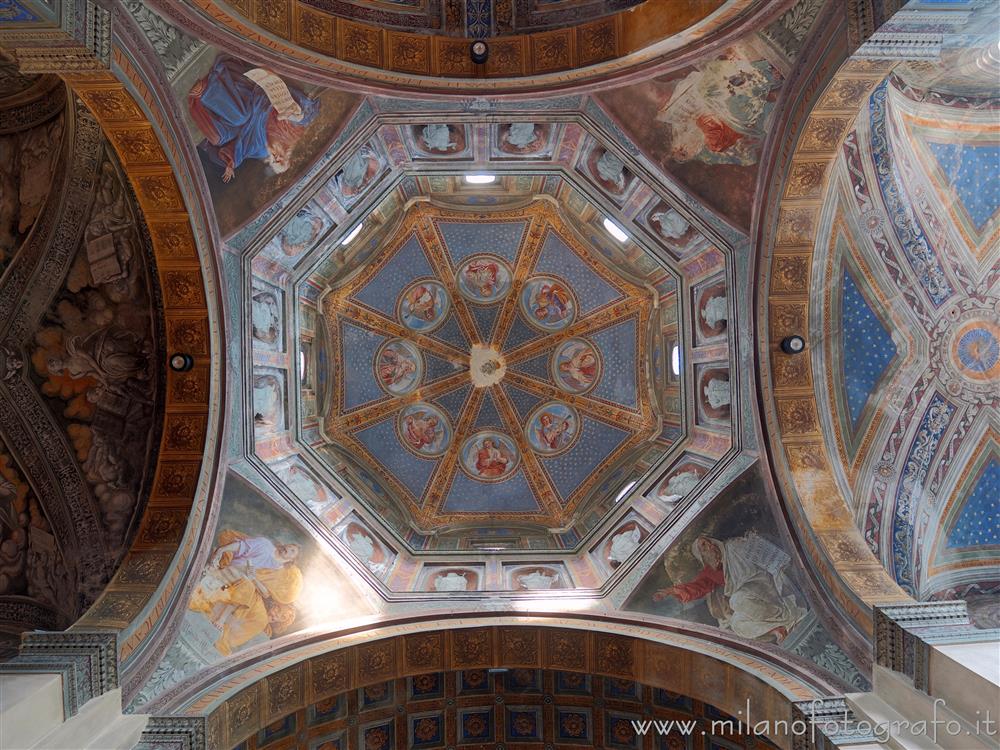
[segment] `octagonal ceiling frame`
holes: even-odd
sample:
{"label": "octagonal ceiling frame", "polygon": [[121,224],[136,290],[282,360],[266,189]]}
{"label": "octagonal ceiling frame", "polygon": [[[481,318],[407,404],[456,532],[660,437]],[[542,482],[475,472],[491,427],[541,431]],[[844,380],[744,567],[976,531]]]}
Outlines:
{"label": "octagonal ceiling frame", "polygon": [[[454,174],[485,167],[497,174],[556,174],[603,212],[631,229],[630,240],[659,261],[678,280],[678,296],[686,297],[691,291],[677,265],[681,262],[654,240],[648,229],[640,224],[622,220],[620,209],[604,198],[599,191],[563,165],[533,162],[529,165],[514,160],[496,163],[473,160],[443,164],[424,163],[419,170],[390,168],[346,215],[361,215],[379,205],[408,175]],[[657,185],[652,195],[673,206],[729,259],[724,266],[727,279],[733,274],[730,242],[713,223],[704,222],[669,179],[656,175],[628,151],[621,155],[640,180]],[[421,121],[468,123],[516,121],[574,123],[602,144],[610,140],[605,127],[581,110],[565,112],[546,112],[543,117],[531,117],[541,112],[495,113],[431,113],[420,117]],[[280,230],[284,221],[311,200],[316,191],[342,167],[345,160],[332,159],[294,189],[297,195],[266,221],[267,230],[242,250],[247,286],[253,274],[249,263]],[[668,517],[680,518],[688,507],[695,504],[731,460],[740,454],[739,414],[734,414],[730,425],[731,445],[704,479],[698,491],[678,504]],[[292,288],[302,283],[319,261],[308,261],[338,241],[358,222],[346,221],[329,229],[289,274]],[[341,154],[365,144],[384,125],[412,124],[414,119],[391,113],[377,113],[372,120],[339,146]],[[322,525],[323,535],[382,595],[392,599],[430,593],[391,591],[342,547],[346,546]],[[337,481],[357,502],[356,507],[377,522],[376,526],[396,538],[409,554],[418,553],[421,559],[452,555],[459,551],[414,551],[375,515],[354,489]],[[630,495],[648,491],[654,475],[668,466],[683,450],[689,436],[680,438],[645,474],[645,479],[631,489]],[[573,589],[565,593],[577,597],[589,592],[604,597],[624,579],[641,555],[633,555],[632,562],[615,571],[596,589]],[[593,539],[626,514],[631,503],[621,503],[622,510],[610,513],[575,546],[573,554],[585,554]],[[329,481],[330,470],[306,444],[299,442],[309,467]],[[689,345],[691,319],[682,304],[678,324],[686,351]],[[673,525],[663,521],[640,549],[650,549]],[[525,553],[542,558],[557,555],[565,556],[566,550],[539,553],[528,550],[505,550],[503,555]],[[293,338],[297,341],[301,335],[294,304],[290,299],[284,304],[296,322]],[[274,472],[254,455],[247,458],[270,476]],[[683,397],[690,404],[693,390],[688,376]],[[511,596],[512,592],[495,591],[491,592],[469,592],[476,599],[486,593]],[[729,336],[729,361],[733,361],[737,342]],[[300,431],[297,391],[294,406],[296,431]],[[307,517],[316,515],[306,508],[296,505]],[[693,419],[684,419],[686,432]],[[690,368],[685,357],[685,370]]]}

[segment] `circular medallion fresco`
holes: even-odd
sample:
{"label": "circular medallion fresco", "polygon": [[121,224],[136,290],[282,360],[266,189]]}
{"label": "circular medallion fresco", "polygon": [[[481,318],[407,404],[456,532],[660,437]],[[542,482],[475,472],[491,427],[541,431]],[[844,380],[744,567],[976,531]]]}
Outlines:
{"label": "circular medallion fresco", "polygon": [[580,338],[572,338],[558,345],[552,354],[551,373],[554,381],[559,388],[573,394],[582,394],[593,388],[601,378],[602,370],[602,361],[599,351],[591,342]]}
{"label": "circular medallion fresco", "polygon": [[485,482],[497,482],[508,478],[515,470],[519,462],[519,453],[514,441],[508,436],[493,430],[483,430],[469,437],[462,446],[459,461],[462,470],[473,479]]}
{"label": "circular medallion fresco", "polygon": [[415,390],[421,381],[424,370],[423,359],[418,349],[413,343],[400,339],[393,339],[384,343],[377,351],[375,361],[376,381],[385,392],[393,396],[403,396]]}
{"label": "circular medallion fresco", "polygon": [[985,320],[972,320],[962,327],[954,337],[952,347],[954,364],[962,375],[973,380],[982,380],[991,379],[1000,375],[1000,326]]}
{"label": "circular medallion fresco", "polygon": [[397,316],[404,325],[412,330],[422,333],[427,333],[436,329],[442,324],[450,311],[451,301],[443,285],[433,280],[423,279],[414,282],[407,286],[400,295],[397,304]]}
{"label": "circular medallion fresco", "polygon": [[464,262],[458,267],[456,278],[458,289],[464,297],[475,303],[484,304],[491,304],[505,297],[510,292],[513,275],[509,266],[500,258],[490,255],[474,255]]}
{"label": "circular medallion fresco", "polygon": [[520,294],[520,305],[527,320],[533,325],[547,332],[563,330],[573,322],[576,316],[577,306],[575,298],[567,284],[561,280],[550,276],[535,276],[528,279]]}
{"label": "circular medallion fresco", "polygon": [[453,434],[451,425],[446,415],[439,408],[427,403],[420,402],[410,405],[401,410],[398,417],[397,428],[401,443],[418,456],[428,458],[442,455],[450,446]]}
{"label": "circular medallion fresco", "polygon": [[580,419],[575,407],[556,401],[551,401],[535,409],[527,421],[525,428],[525,436],[533,451],[543,456],[554,456],[567,450],[575,443],[580,431]]}

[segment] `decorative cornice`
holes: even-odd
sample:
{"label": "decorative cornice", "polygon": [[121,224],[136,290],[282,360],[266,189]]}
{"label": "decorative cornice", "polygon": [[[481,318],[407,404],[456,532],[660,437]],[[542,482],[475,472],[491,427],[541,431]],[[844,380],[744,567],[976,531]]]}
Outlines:
{"label": "decorative cornice", "polygon": [[868,722],[859,725],[853,711],[842,696],[808,701],[800,701],[792,704],[792,750],[830,750],[845,745],[875,743],[876,739]]}
{"label": "decorative cornice", "polygon": [[206,750],[207,721],[206,717],[191,717],[179,716],[155,717],[150,718],[139,740],[133,750]]}
{"label": "decorative cornice", "polygon": [[76,714],[82,706],[90,700],[118,688],[117,634],[105,631],[43,632],[37,631],[23,634],[19,655],[6,663],[0,664],[0,674],[37,673],[56,673],[62,676],[64,712],[67,718]]}

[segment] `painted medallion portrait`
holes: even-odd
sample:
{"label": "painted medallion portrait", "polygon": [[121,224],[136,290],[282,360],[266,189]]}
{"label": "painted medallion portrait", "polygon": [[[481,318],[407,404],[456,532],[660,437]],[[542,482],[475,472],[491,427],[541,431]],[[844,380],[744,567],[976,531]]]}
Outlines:
{"label": "painted medallion portrait", "polygon": [[513,473],[519,462],[518,450],[512,439],[508,436],[492,430],[483,430],[467,439],[461,450],[460,463],[463,470],[474,479],[489,482],[501,481],[507,478]]}
{"label": "painted medallion portrait", "polygon": [[419,402],[408,406],[400,412],[397,426],[401,442],[416,455],[427,458],[439,456],[447,450],[452,441],[452,428],[448,419],[439,409],[427,403]]}
{"label": "painted medallion portrait", "polygon": [[562,390],[575,394],[582,394],[593,388],[600,379],[602,371],[601,357],[596,347],[586,340],[578,338],[574,338],[561,343],[553,353],[551,369],[553,380]]}
{"label": "painted medallion portrait", "polygon": [[570,325],[575,318],[577,307],[575,299],[566,283],[553,277],[545,276],[535,276],[526,282],[520,296],[520,304],[527,319],[534,325],[546,331],[552,332],[562,330]]}
{"label": "painted medallion portrait", "polygon": [[499,258],[489,255],[476,255],[467,260],[459,266],[456,277],[458,287],[463,296],[474,302],[482,304],[490,304],[504,298],[511,289],[512,273],[508,265]]}
{"label": "painted medallion portrait", "polygon": [[404,289],[397,303],[397,315],[403,324],[412,330],[422,333],[427,333],[436,329],[443,323],[450,309],[451,303],[443,284],[430,280],[418,280]]}
{"label": "painted medallion portrait", "polygon": [[537,408],[528,419],[525,429],[525,435],[533,450],[541,455],[550,456],[562,453],[573,445],[580,432],[580,420],[576,409],[564,403],[552,401]]}
{"label": "painted medallion portrait", "polygon": [[399,339],[393,339],[383,344],[377,352],[375,365],[377,382],[382,389],[392,396],[403,396],[413,391],[419,384],[423,375],[423,360],[418,349],[412,343]]}

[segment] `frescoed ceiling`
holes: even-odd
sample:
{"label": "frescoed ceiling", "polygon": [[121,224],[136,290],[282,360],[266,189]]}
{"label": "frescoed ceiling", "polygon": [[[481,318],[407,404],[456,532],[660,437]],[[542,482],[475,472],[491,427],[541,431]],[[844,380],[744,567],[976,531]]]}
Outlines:
{"label": "frescoed ceiling", "polygon": [[1000,295],[1000,180],[996,166],[1000,161],[1000,94],[995,85],[959,94],[914,87],[912,69],[893,74],[873,92],[837,163],[826,204],[822,258],[825,292],[822,302],[825,335],[816,356],[826,365],[826,381],[819,396],[831,412],[824,426],[839,455],[841,478],[853,501],[856,520],[867,541],[902,587],[921,599],[998,593],[996,528],[1000,528]]}
{"label": "frescoed ceiling", "polygon": [[[322,428],[333,444],[371,466],[377,477],[401,497],[416,529],[424,534],[448,526],[474,533],[474,527],[510,521],[555,529],[570,526],[581,504],[612,467],[640,454],[657,435],[661,418],[650,399],[653,386],[648,346],[661,346],[650,334],[658,291],[615,273],[579,240],[547,202],[537,201],[522,209],[481,213],[448,211],[419,205],[409,210],[374,260],[319,300],[329,341],[327,411]],[[660,285],[674,282],[664,269]]]}

